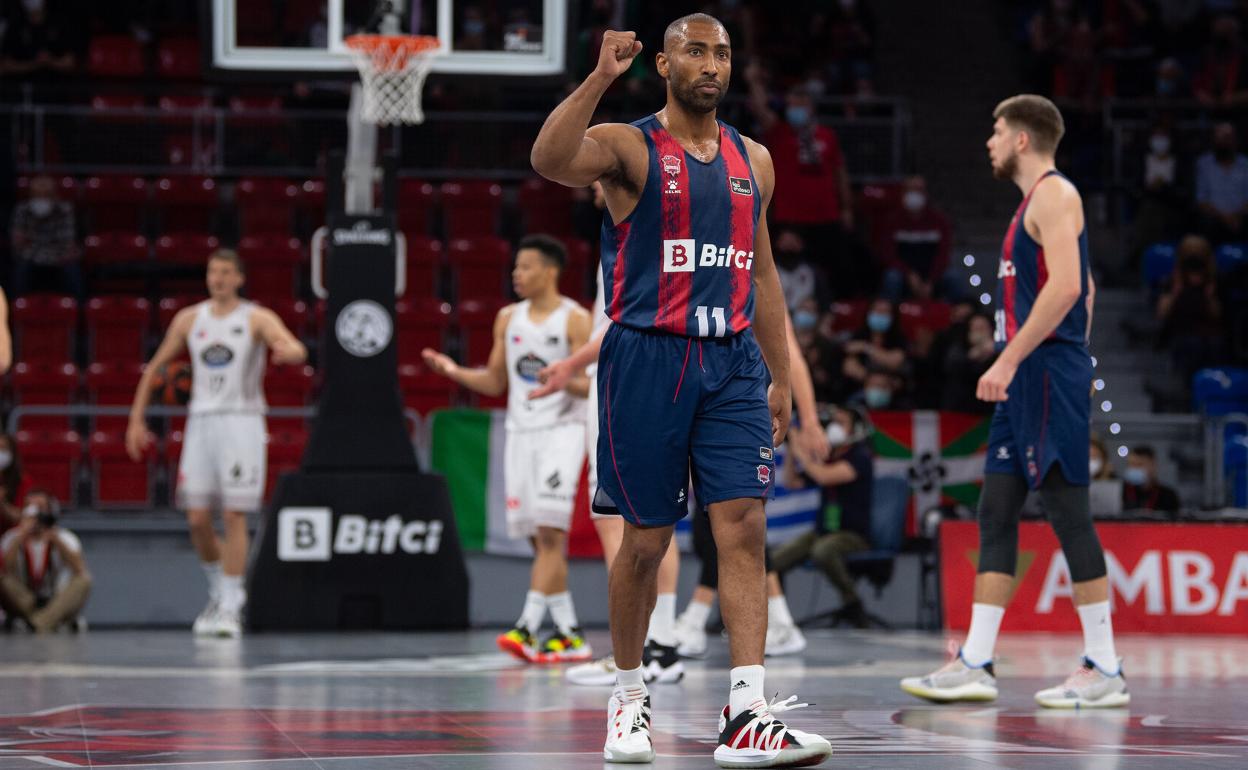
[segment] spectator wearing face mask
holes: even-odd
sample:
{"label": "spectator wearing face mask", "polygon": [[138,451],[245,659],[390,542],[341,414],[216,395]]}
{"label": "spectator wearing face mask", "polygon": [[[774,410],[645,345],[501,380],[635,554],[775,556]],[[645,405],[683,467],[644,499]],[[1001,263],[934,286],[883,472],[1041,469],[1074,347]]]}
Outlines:
{"label": "spectator wearing face mask", "polygon": [[76,61],[70,36],[59,20],[49,14],[48,0],[19,0],[20,11],[5,30],[3,40],[0,44],[0,75],[11,77],[20,77],[25,81],[38,80],[62,75],[70,72],[75,68]]}
{"label": "spectator wearing face mask", "polygon": [[1089,472],[1091,481],[1110,481],[1116,478],[1112,464],[1108,460],[1108,455],[1104,443],[1095,436],[1091,436],[1089,447]]}
{"label": "spectator wearing face mask", "polygon": [[896,308],[890,300],[882,297],[872,301],[864,324],[843,347],[846,355],[841,373],[855,386],[860,387],[865,381],[869,372],[874,369],[895,373],[901,373],[906,366],[907,354],[907,342],[896,321]]}
{"label": "spectator wearing face mask", "polygon": [[1201,232],[1215,243],[1241,240],[1248,232],[1245,228],[1245,215],[1248,211],[1248,158],[1238,152],[1236,132],[1232,124],[1224,122],[1216,125],[1213,131],[1213,151],[1200,156],[1196,164],[1196,200]]}
{"label": "spectator wearing face mask", "polygon": [[1199,236],[1187,236],[1181,241],[1177,251],[1176,266],[1167,291],[1157,300],[1156,316],[1161,326],[1157,344],[1169,347],[1183,382],[1190,382],[1192,375],[1200,368],[1218,363],[1223,357],[1225,346],[1224,312],[1216,287],[1212,249],[1208,240]]}
{"label": "spectator wearing face mask", "polygon": [[915,408],[913,402],[903,391],[902,379],[894,373],[881,369],[873,369],[868,374],[860,391],[849,399],[849,404],[872,410],[909,411]]}
{"label": "spectator wearing face mask", "polygon": [[1133,253],[1139,254],[1151,244],[1174,239],[1181,230],[1187,204],[1183,186],[1180,182],[1179,164],[1174,149],[1172,132],[1167,125],[1159,123],[1152,128],[1141,168],[1140,204],[1135,219]]}
{"label": "spectator wearing face mask", "polygon": [[1197,99],[1206,105],[1235,106],[1248,102],[1248,62],[1241,37],[1240,22],[1231,14],[1216,16],[1212,23],[1210,41],[1203,55],[1203,63],[1194,80],[1194,92]]}
{"label": "spectator wearing face mask", "polygon": [[888,217],[882,230],[881,251],[886,270],[883,280],[883,294],[895,302],[907,297],[926,300],[938,297],[947,298],[955,295],[954,283],[946,278],[952,241],[952,230],[948,217],[930,201],[925,180],[922,176],[912,176],[903,183],[902,206]]}
{"label": "spectator wearing face mask", "polygon": [[0,432],[0,536],[21,522],[21,510],[24,505],[31,486],[30,481],[23,472],[21,463],[12,436]]}
{"label": "spectator wearing face mask", "polygon": [[1154,97],[1159,101],[1182,101],[1190,98],[1191,94],[1185,71],[1177,58],[1173,57],[1168,57],[1161,60],[1157,66],[1154,90]]}
{"label": "spectator wearing face mask", "polygon": [[14,296],[21,296],[32,290],[61,291],[83,300],[84,289],[80,260],[81,253],[77,245],[73,207],[67,202],[58,200],[55,182],[50,176],[40,175],[31,180],[29,199],[21,203],[14,209],[10,231],[14,257],[11,285]]}
{"label": "spectator wearing face mask", "polygon": [[992,411],[994,404],[976,399],[976,388],[980,377],[990,368],[996,357],[993,324],[990,317],[982,313],[975,313],[965,323],[963,335],[945,350],[943,366],[941,408],[951,411],[974,413],[987,413]]}
{"label": "spectator wearing face mask", "polygon": [[66,624],[79,628],[79,615],[90,593],[92,583],[77,535],[60,525],[60,510],[56,499],[39,489],[29,494],[21,523],[0,539],[0,550],[4,555],[5,572],[0,577],[0,603],[10,619],[22,619],[37,633],[51,632]]}
{"label": "spectator wearing face mask", "polygon": [[819,296],[819,277],[817,271],[810,263],[802,236],[795,229],[785,228],[777,231],[773,241],[775,261],[787,307],[794,310],[806,300],[817,300]]}
{"label": "spectator wearing face mask", "polygon": [[1123,474],[1123,510],[1141,510],[1160,511],[1176,515],[1180,509],[1180,501],[1176,492],[1171,488],[1161,484],[1157,477],[1156,458],[1152,446],[1140,445],[1132,449],[1127,459],[1128,466]]}

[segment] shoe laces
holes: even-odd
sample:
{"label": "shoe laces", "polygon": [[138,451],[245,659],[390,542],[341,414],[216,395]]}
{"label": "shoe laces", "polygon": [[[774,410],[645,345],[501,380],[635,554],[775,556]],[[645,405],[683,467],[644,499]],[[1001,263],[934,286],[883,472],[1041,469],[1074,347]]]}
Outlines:
{"label": "shoe laces", "polygon": [[[750,735],[750,746],[766,751],[776,751],[783,747],[785,739],[790,732],[787,725],[775,718],[775,714],[809,706],[809,703],[794,703],[798,697],[794,695],[779,702],[777,694],[770,703],[761,702],[751,710],[753,717],[737,735]],[[734,741],[734,748],[740,746],[740,741]]]}
{"label": "shoe laces", "polygon": [[1070,675],[1062,685],[1063,689],[1076,690],[1093,684],[1102,677],[1093,667],[1082,665]]}
{"label": "shoe laces", "polygon": [[949,660],[940,668],[934,674],[948,673],[957,671],[967,666],[961,655],[961,646],[956,639],[949,639],[946,644],[946,650]]}
{"label": "shoe laces", "polygon": [[639,700],[631,700],[620,702],[619,709],[621,718],[616,724],[621,726],[627,724],[629,733],[639,730],[649,733],[650,719],[650,710],[644,698]]}

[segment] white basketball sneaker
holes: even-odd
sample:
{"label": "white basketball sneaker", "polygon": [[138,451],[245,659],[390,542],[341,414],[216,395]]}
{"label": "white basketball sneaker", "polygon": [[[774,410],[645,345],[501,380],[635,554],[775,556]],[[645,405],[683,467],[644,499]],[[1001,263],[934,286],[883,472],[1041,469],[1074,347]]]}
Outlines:
{"label": "white basketball sneaker", "polygon": [[613,686],[616,680],[617,670],[612,654],[590,662],[575,665],[567,669],[565,677],[570,684],[585,686]]}
{"label": "white basketball sneaker", "polygon": [[1100,669],[1089,659],[1084,657],[1081,666],[1060,685],[1037,692],[1034,699],[1043,707],[1058,709],[1100,708],[1117,708],[1129,705],[1130,698],[1121,669],[1121,661],[1117,673],[1110,675]]}
{"label": "white basketball sneaker", "polygon": [[649,695],[642,700],[624,702],[613,693],[608,706],[608,734],[603,753],[604,760],[613,763],[649,763],[654,761],[655,755],[650,733],[651,707]]}
{"label": "white basketball sneaker", "polygon": [[233,639],[240,639],[242,634],[241,609],[230,610],[222,608],[218,611],[216,624],[212,634],[218,638]]}
{"label": "white basketball sneaker", "polygon": [[774,714],[810,705],[805,703],[793,703],[797,696],[791,696],[785,700],[769,704],[760,700],[755,708],[738,714],[736,718],[729,720],[729,707],[724,707],[719,716],[719,744],[714,753],[716,764],[721,767],[736,768],[808,767],[820,764],[832,754],[831,743],[821,736],[793,729],[775,718]]}
{"label": "white basketball sneaker", "polygon": [[967,701],[994,701],[998,695],[993,666],[990,661],[979,667],[971,667],[963,659],[959,648],[955,656],[946,664],[927,676],[904,678],[900,684],[902,690],[917,697],[940,703]]}
{"label": "white basketball sneaker", "polygon": [[708,641],[705,626],[701,626],[689,618],[687,611],[681,614],[677,619],[675,626],[675,631],[677,643],[677,651],[680,656],[688,658],[701,658],[707,654]]}
{"label": "white basketball sneaker", "polygon": [[215,635],[218,623],[219,605],[215,598],[210,598],[210,600],[204,609],[197,617],[194,622],[192,627],[193,635],[198,636],[211,636]]}
{"label": "white basketball sneaker", "polygon": [[799,628],[794,624],[773,626],[769,625],[766,636],[765,656],[781,656],[798,654],[806,649],[807,645],[806,639]]}

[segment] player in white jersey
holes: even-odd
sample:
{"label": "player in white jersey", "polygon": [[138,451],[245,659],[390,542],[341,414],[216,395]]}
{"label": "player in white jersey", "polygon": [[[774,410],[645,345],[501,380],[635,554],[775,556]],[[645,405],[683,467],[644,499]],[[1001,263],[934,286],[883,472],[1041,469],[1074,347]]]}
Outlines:
{"label": "player in white jersey", "polygon": [[[209,256],[206,279],[210,299],[177,312],[163,341],[143,372],[132,405],[125,443],[131,458],[139,462],[154,439],[144,419],[156,373],[187,350],[192,363],[192,389],[177,482],[178,505],[187,511],[191,539],[209,581],[209,604],[193,623],[195,634],[234,637],[241,635],[241,610],[245,602],[243,579],[248,549],[246,514],[260,509],[266,478],[266,406],[262,385],[268,349],[275,364],[303,364],[307,351],[275,313],[239,297],[245,278],[242,262],[234,251],[220,248]],[[212,518],[213,507],[221,508],[225,534],[224,542],[217,537]]]}
{"label": "player in white jersey", "polygon": [[[427,349],[421,354],[430,368],[469,389],[493,397],[508,392],[504,479],[508,529],[511,536],[528,538],[535,549],[530,586],[517,626],[498,638],[499,647],[529,662],[584,661],[593,655],[581,632],[567,584],[567,534],[571,526],[574,499],[585,457],[584,414],[588,380],[583,375],[544,399],[529,399],[529,393],[539,386],[538,373],[551,361],[566,357],[589,338],[590,315],[572,300],[559,294],[558,281],[567,257],[563,244],[549,236],[531,235],[520,240],[512,276],[514,289],[521,301],[501,309],[494,323],[494,345],[485,368],[464,368],[442,353]],[[556,629],[540,646],[534,642],[548,608]]]}

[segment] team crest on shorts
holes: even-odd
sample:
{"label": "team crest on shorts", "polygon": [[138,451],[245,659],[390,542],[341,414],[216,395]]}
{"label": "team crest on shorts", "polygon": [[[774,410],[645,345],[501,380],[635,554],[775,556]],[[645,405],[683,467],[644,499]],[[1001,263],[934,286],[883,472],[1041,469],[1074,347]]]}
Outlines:
{"label": "team crest on shorts", "polygon": [[771,470],[770,466],[760,464],[757,467],[757,477],[759,482],[765,485],[770,483],[771,477]]}

